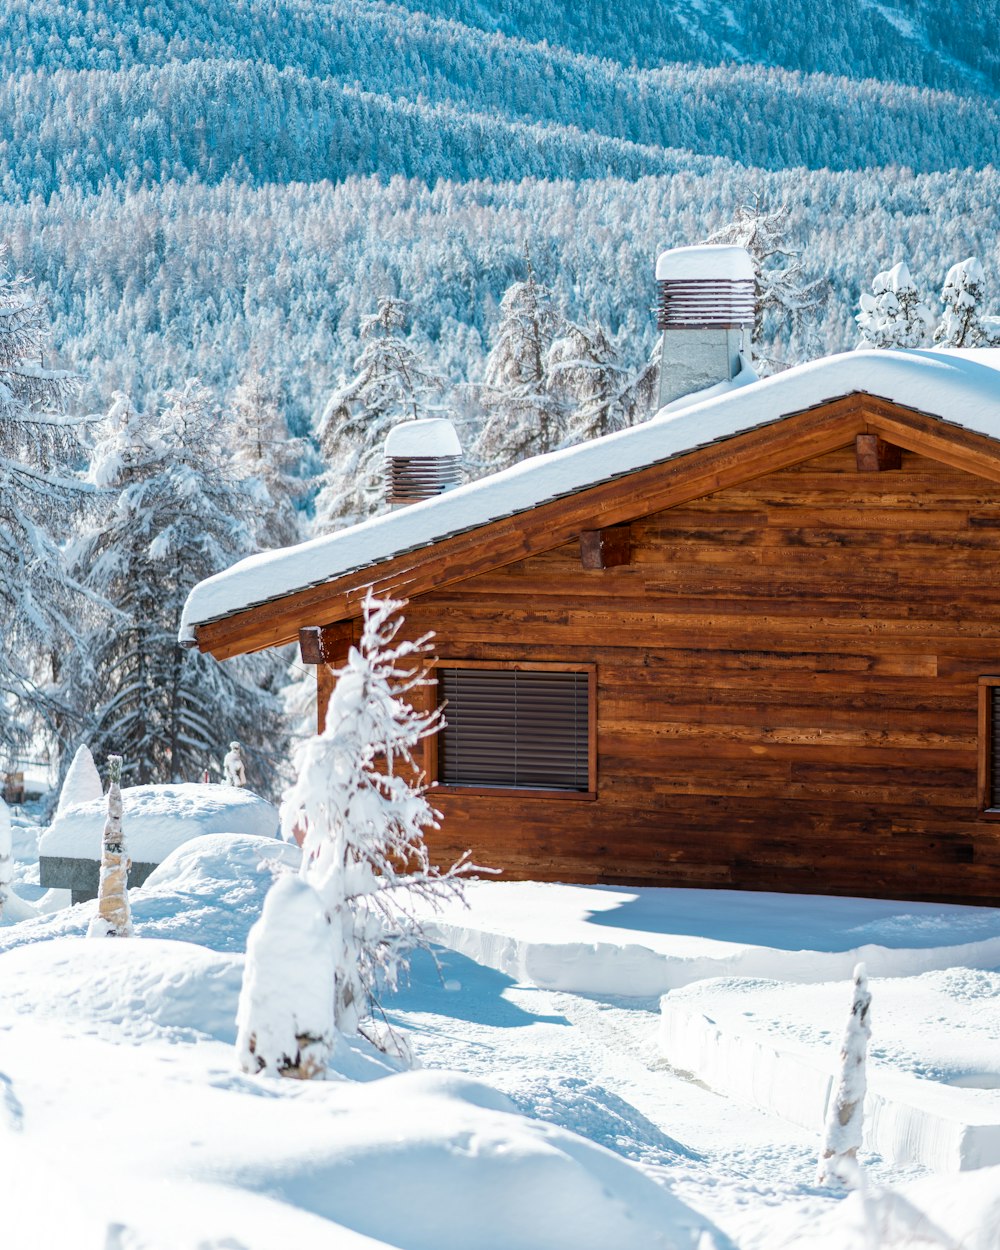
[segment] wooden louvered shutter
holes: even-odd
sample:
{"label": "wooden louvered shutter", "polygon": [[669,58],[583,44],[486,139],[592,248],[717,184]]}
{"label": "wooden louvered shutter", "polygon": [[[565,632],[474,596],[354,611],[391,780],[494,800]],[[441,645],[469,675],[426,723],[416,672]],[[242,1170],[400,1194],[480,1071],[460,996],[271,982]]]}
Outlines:
{"label": "wooden louvered shutter", "polygon": [[589,673],[583,672],[501,668],[438,668],[439,696],[445,701],[445,726],[439,736],[439,780],[443,785],[575,791],[589,790]]}
{"label": "wooden louvered shutter", "polygon": [[990,809],[1000,809],[1000,686],[989,686],[990,706],[989,705],[990,723],[988,764],[989,770],[988,803]]}

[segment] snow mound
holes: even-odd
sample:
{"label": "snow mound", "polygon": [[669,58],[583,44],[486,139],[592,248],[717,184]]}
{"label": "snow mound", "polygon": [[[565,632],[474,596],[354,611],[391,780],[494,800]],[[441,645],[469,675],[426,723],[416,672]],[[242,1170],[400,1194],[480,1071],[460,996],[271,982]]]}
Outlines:
{"label": "snow mound", "polygon": [[922,1178],[893,1190],[856,1191],[823,1217],[797,1229],[790,1237],[771,1241],[776,1250],[800,1250],[804,1245],[814,1250],[895,1250],[995,1250],[1000,1243],[1000,1166],[955,1176]]}
{"label": "snow mound", "polygon": [[57,816],[62,814],[71,807],[93,800],[100,800],[104,793],[102,782],[89,747],[85,744],[80,744],[67,772],[60,794],[57,810]]}
{"label": "snow mound", "polygon": [[[225,785],[183,783],[172,785],[153,785],[123,788],[124,830],[129,853],[134,863],[159,863],[179,846],[197,836],[214,833],[244,833],[264,837],[278,837],[278,817],[274,807],[250,791]],[[83,803],[58,813],[53,823],[39,838],[39,853],[43,856],[100,859],[102,834],[106,813],[104,799]]]}
{"label": "snow mound", "polygon": [[34,1020],[72,1018],[75,1027],[105,1040],[141,1042],[157,1036],[172,1041],[195,1041],[204,1036],[231,1043],[235,1038],[234,1016],[242,973],[242,961],[238,956],[221,954],[193,944],[158,940],[81,941],[70,936],[9,951],[1,957],[5,1006]]}
{"label": "snow mound", "polygon": [[[216,1172],[218,1179],[258,1192],[281,1193],[286,1201],[401,1250],[536,1250],[660,1250],[696,1247],[709,1223],[632,1165],[596,1145],[562,1129],[514,1114],[508,1101],[485,1084],[463,1077],[420,1071],[361,1086],[337,1087],[341,1095],[325,1141],[302,1143],[293,1167],[288,1165],[295,1146],[287,1143],[280,1154],[247,1151],[245,1161]],[[725,1237],[713,1229],[718,1247],[726,1245]]]}
{"label": "snow mound", "polygon": [[[297,869],[301,853],[297,847],[269,837],[235,834],[216,834],[194,838],[170,854],[152,873],[143,888],[130,894],[135,935],[145,938],[163,938],[197,943],[221,952],[243,952],[248,932],[259,915],[276,871]],[[84,934],[97,906],[93,901],[0,930],[0,950],[51,940],[56,937]]]}
{"label": "snow mound", "polygon": [[527,882],[478,882],[465,888],[467,907],[449,903],[424,917],[426,929],[436,941],[518,981],[569,992],[649,998],[709,977],[748,976],[803,983],[849,978],[856,963],[864,962],[871,976],[904,976],[956,965],[989,969],[1000,965],[1000,910],[982,907],[716,890],[582,886]]}
{"label": "snow mound", "polygon": [[[916,976],[872,981],[872,1041],[869,1050],[864,1132],[865,1147],[896,1163],[916,1162],[938,1170],[953,1171],[1000,1163],[1000,973],[953,967]],[[840,1042],[851,999],[848,983],[792,985],[763,980],[734,978],[705,981],[671,992],[662,999],[660,1045],[664,1060],[716,1090],[781,1116],[806,1129],[818,1127],[828,1111]]]}

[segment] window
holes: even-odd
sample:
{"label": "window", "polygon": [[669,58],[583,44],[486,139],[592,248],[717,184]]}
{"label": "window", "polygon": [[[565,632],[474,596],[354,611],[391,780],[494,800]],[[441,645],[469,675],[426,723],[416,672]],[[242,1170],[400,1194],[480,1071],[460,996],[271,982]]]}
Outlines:
{"label": "window", "polygon": [[592,728],[594,669],[560,665],[445,662],[437,667],[439,698],[445,704],[445,725],[438,735],[438,778],[441,785],[487,789],[514,789],[584,795],[594,792],[594,736]]}
{"label": "window", "polygon": [[980,814],[986,818],[1000,820],[1000,677],[981,677],[979,681],[979,696],[978,793]]}

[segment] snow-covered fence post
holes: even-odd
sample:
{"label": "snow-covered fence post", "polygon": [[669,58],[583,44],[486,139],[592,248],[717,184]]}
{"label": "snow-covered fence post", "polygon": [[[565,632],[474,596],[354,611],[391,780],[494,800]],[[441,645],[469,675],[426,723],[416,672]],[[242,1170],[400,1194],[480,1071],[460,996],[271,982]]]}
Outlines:
{"label": "snow-covered fence post", "polygon": [[107,796],[108,812],[103,834],[102,857],[98,895],[98,914],[88,927],[88,936],[132,936],[132,925],[128,889],[128,874],[131,864],[126,847],[122,824],[123,804],[120,786],[123,757],[111,754],[108,758],[109,791]]}
{"label": "snow-covered fence post", "polygon": [[[474,870],[465,856],[444,872],[430,863],[423,830],[437,824],[412,753],[420,740],[438,728],[438,710],[416,711],[408,699],[428,683],[425,659],[428,639],[397,641],[402,603],[369,597],[365,601],[363,637],[337,675],[323,733],[305,743],[298,758],[298,779],[281,804],[283,828],[304,830],[299,883],[294,889],[281,878],[270,891],[263,915],[251,932],[239,1010],[238,1052],[244,1069],[296,1076],[316,1076],[328,1029],[327,1016],[315,1003],[316,985],[329,997],[330,1028],[343,1035],[361,1034],[383,1049],[406,1053],[398,1038],[384,1033],[371,1017],[378,1013],[381,986],[395,987],[413,949],[426,943],[415,905],[461,895],[463,875]],[[317,928],[316,907],[322,907],[323,925]]]}
{"label": "snow-covered fence post", "polygon": [[231,741],[230,748],[223,760],[223,767],[227,783],[234,787],[241,788],[246,785],[245,763],[242,755],[241,744],[237,741]]}
{"label": "snow-covered fence post", "polygon": [[0,919],[2,917],[12,878],[13,863],[12,856],[12,834],[9,810],[4,800],[0,797]]}
{"label": "snow-covered fence post", "polygon": [[840,1072],[836,1088],[828,1108],[821,1155],[817,1173],[817,1184],[849,1184],[857,1174],[856,1155],[862,1143],[863,1109],[866,1090],[866,1058],[871,1029],[869,1016],[871,1001],[864,964],[860,963],[855,967],[852,1005],[840,1051]]}

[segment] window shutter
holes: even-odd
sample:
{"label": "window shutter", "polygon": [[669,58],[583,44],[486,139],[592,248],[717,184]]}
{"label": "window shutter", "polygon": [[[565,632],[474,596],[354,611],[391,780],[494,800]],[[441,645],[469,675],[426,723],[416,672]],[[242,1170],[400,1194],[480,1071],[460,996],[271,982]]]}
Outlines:
{"label": "window shutter", "polygon": [[441,698],[447,702],[444,712],[446,724],[439,736],[439,779],[444,785],[582,791],[589,790],[589,678],[588,673],[522,669],[442,668],[437,673]]}
{"label": "window shutter", "polygon": [[990,700],[989,769],[989,809],[1000,809],[1000,687],[990,686],[989,691]]}

